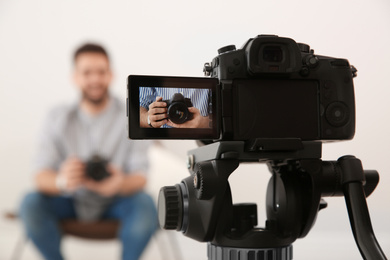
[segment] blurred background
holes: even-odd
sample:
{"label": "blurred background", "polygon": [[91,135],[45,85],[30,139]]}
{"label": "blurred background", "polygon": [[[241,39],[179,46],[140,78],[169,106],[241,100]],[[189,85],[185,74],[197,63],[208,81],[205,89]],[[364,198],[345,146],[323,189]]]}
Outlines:
{"label": "blurred background", "polygon": [[[255,1],[203,0],[191,1],[169,0],[164,1],[88,0],[55,1],[51,0],[0,0],[0,165],[1,169],[0,200],[0,259],[10,259],[12,249],[22,234],[20,222],[3,219],[3,212],[16,211],[23,194],[33,188],[31,166],[35,142],[44,117],[51,106],[77,99],[77,92],[71,80],[73,50],[79,45],[87,41],[102,43],[109,51],[115,75],[112,91],[125,100],[126,94],[126,78],[130,74],[202,76],[203,65],[217,55],[217,48],[234,43],[238,48],[249,38],[261,34],[275,34],[309,44],[318,54],[348,59],[358,70],[358,76],[355,80],[357,122],[355,138],[350,141],[323,145],[323,160],[335,160],[344,154],[353,154],[362,160],[365,169],[377,169],[381,175],[381,180],[376,190],[368,199],[372,222],[377,238],[386,254],[390,256],[390,160],[390,83],[388,75],[390,67],[390,2],[386,0],[344,0],[311,1],[307,0],[285,1]],[[361,259],[353,238],[343,197],[328,198],[328,208],[320,212],[315,225],[307,237],[294,243],[294,259]],[[148,190],[156,199],[160,186],[176,184],[188,175],[185,164],[186,150],[197,147],[194,141],[163,141],[161,146],[154,146],[149,153],[152,166],[149,176]],[[270,174],[265,166],[260,164],[241,165],[230,178],[234,202],[257,202],[259,210],[259,223],[263,225],[265,218],[265,191]],[[182,259],[206,259],[206,245],[191,240],[174,231],[168,234],[163,232],[150,244],[142,259],[163,259],[158,247],[173,244],[182,254]],[[118,241],[96,242],[67,237],[63,245],[65,253],[71,259],[117,259],[120,245]],[[38,254],[30,244],[26,244],[22,259],[40,259]]]}

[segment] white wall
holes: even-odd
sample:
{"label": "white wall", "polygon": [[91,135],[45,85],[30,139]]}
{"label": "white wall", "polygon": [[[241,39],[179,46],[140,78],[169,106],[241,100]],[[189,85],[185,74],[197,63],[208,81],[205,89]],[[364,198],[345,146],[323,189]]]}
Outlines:
{"label": "white wall", "polygon": [[[365,168],[376,169],[381,173],[381,181],[378,188],[368,200],[374,228],[384,250],[390,255],[390,203],[390,166],[389,162],[390,130],[390,87],[388,75],[390,56],[390,4],[387,0],[323,1],[300,0],[296,1],[234,1],[212,0],[182,1],[176,0],[156,1],[100,1],[0,0],[0,164],[2,171],[0,185],[0,211],[15,208],[24,191],[31,187],[30,167],[34,144],[42,119],[49,108],[58,103],[69,101],[78,95],[71,82],[71,55],[77,45],[89,40],[100,42],[109,48],[116,76],[113,86],[113,92],[125,98],[126,78],[128,74],[148,74],[202,76],[203,62],[210,61],[217,53],[217,48],[234,43],[238,48],[249,38],[261,34],[276,34],[307,43],[319,54],[346,58],[359,69],[358,76],[355,80],[357,111],[357,122],[356,135],[353,141],[323,145],[323,158],[333,160],[345,154],[354,154],[362,160]],[[327,236],[332,241],[333,232],[340,231],[347,235],[348,243],[345,250],[357,252],[353,243],[343,198],[328,199],[329,207],[320,214],[311,235],[296,244],[296,251],[311,251],[304,243],[316,237]],[[235,201],[258,201],[260,212],[264,207],[265,184],[269,176],[264,166],[251,165],[242,167],[232,178]],[[194,147],[193,141],[164,143],[180,156],[174,160],[185,159],[184,152],[188,147]],[[169,176],[169,180],[181,181],[186,172],[155,172]],[[322,254],[330,258],[338,255],[324,245]],[[168,184],[159,176],[160,181],[152,184],[157,187]],[[159,153],[154,153],[153,159],[158,160]],[[259,212],[263,219],[265,213]],[[312,250],[311,255],[318,253]]]}

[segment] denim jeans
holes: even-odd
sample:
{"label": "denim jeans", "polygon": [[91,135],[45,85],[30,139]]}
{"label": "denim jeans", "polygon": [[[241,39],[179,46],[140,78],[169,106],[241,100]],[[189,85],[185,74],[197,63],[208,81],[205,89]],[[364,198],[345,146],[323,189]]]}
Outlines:
{"label": "denim jeans", "polygon": [[[26,195],[21,205],[20,212],[20,216],[27,234],[46,260],[64,260],[60,247],[62,233],[59,227],[59,220],[72,218],[76,218],[76,216],[72,198],[57,196],[49,196],[38,192],[34,192]],[[138,260],[157,227],[157,215],[154,203],[150,196],[143,192],[139,192],[131,196],[125,197],[117,197],[103,215],[103,219],[118,219],[120,222],[120,227],[118,233],[118,237],[121,241],[122,245],[122,260]]]}

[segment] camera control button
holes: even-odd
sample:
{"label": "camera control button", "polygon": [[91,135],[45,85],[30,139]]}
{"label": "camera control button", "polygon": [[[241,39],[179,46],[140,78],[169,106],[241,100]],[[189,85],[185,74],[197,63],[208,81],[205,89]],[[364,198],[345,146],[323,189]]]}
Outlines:
{"label": "camera control button", "polygon": [[340,102],[334,102],[330,104],[327,106],[325,114],[327,120],[329,124],[336,127],[340,127],[346,125],[349,121],[350,115],[348,107],[344,103]]}
{"label": "camera control button", "polygon": [[300,75],[306,77],[304,76],[308,76],[310,72],[309,68],[305,66],[303,66],[300,72]]}
{"label": "camera control button", "polygon": [[308,67],[313,68],[317,66],[319,62],[319,60],[316,56],[312,55],[308,55],[305,60],[305,63]]}

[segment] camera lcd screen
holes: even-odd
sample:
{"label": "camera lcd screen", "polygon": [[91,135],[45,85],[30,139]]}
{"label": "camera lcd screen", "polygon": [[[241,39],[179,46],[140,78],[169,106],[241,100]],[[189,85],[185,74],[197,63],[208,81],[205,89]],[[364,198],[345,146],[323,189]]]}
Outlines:
{"label": "camera lcd screen", "polygon": [[304,80],[254,79],[252,80],[235,80],[233,85],[235,98],[233,102],[236,112],[234,125],[235,127],[235,139],[245,140],[256,138],[300,138],[304,140],[317,140],[320,136],[319,103],[319,85],[317,81],[313,80]]}
{"label": "camera lcd screen", "polygon": [[132,139],[217,139],[219,136],[219,130],[217,122],[217,111],[216,107],[217,99],[217,89],[218,80],[211,78],[179,77],[153,76],[148,76],[130,75],[128,78],[128,109],[129,137]]}

